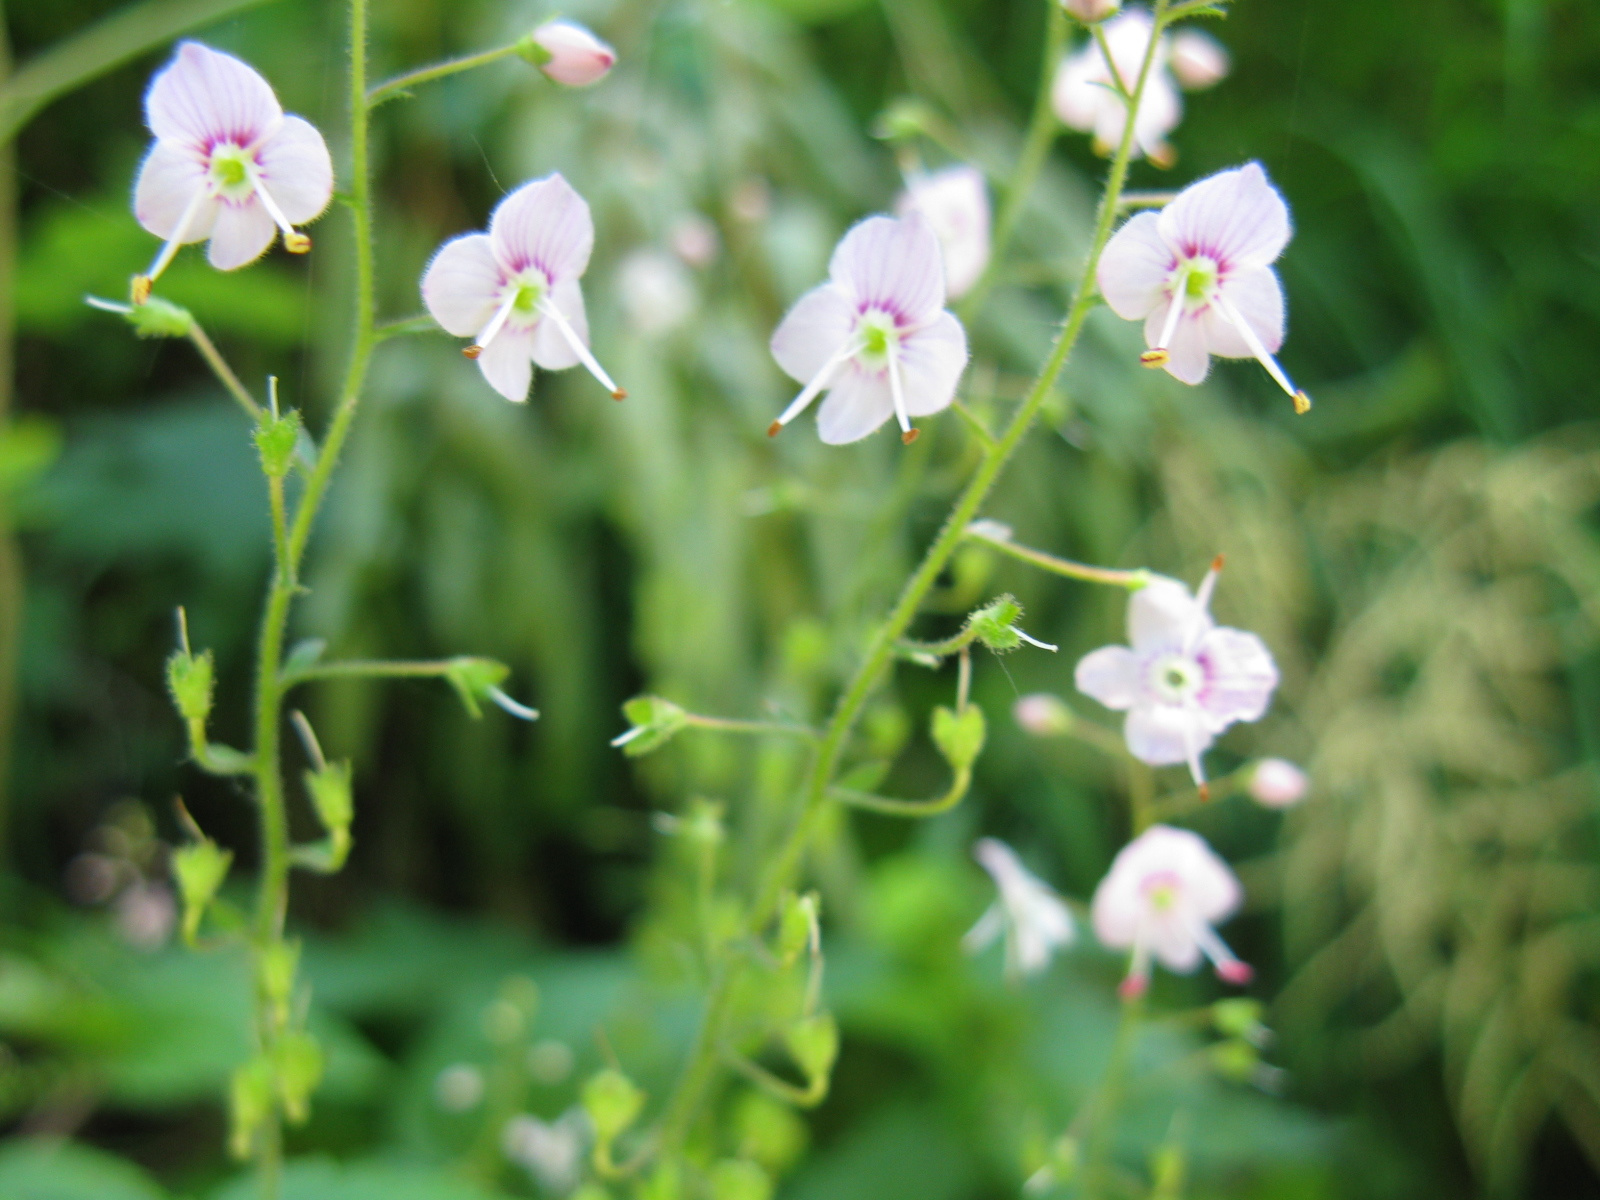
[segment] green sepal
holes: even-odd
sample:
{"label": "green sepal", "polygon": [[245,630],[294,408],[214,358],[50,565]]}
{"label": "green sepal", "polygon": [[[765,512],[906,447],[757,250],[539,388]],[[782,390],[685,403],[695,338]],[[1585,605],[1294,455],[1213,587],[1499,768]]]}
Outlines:
{"label": "green sepal", "polygon": [[305,774],[306,787],[323,828],[337,841],[347,840],[353,816],[352,781],[352,766],[347,760],[325,764],[320,770],[308,770]]}
{"label": "green sepal", "polygon": [[746,1159],[723,1159],[713,1164],[708,1174],[710,1200],[771,1200],[774,1189],[773,1179],[761,1165]]}
{"label": "green sepal", "polygon": [[259,1054],[234,1070],[230,1080],[229,1095],[230,1129],[229,1151],[237,1159],[248,1159],[252,1153],[257,1134],[275,1112],[274,1066],[265,1055]]}
{"label": "green sepal", "polygon": [[636,1120],[644,1105],[645,1095],[622,1071],[607,1067],[591,1077],[582,1088],[581,1102],[594,1128],[596,1140],[602,1145],[610,1143]]}
{"label": "green sepal", "polygon": [[827,1079],[838,1053],[839,1039],[837,1024],[831,1014],[822,1013],[796,1021],[784,1032],[784,1040],[790,1054],[813,1086]]}
{"label": "green sepal", "polygon": [[124,315],[139,337],[189,337],[194,328],[194,318],[187,309],[156,296],[151,296],[142,304],[132,306]]}
{"label": "green sepal", "polygon": [[185,721],[206,722],[211,711],[214,687],[214,659],[210,649],[196,655],[184,649],[173,651],[167,661],[167,682],[177,710]]}
{"label": "green sepal", "polygon": [[672,738],[688,724],[688,714],[679,706],[660,697],[645,695],[632,698],[622,705],[623,716],[630,722],[630,729],[614,741],[611,745],[621,747],[627,756],[636,757],[651,753]]}
{"label": "green sepal", "polygon": [[302,1124],[309,1117],[309,1098],[321,1081],[324,1065],[323,1051],[316,1039],[305,1031],[291,1031],[280,1036],[273,1048],[272,1057],[275,1068],[277,1091],[286,1119],[293,1124]]}
{"label": "green sepal", "polygon": [[994,652],[1004,652],[1016,649],[1021,643],[1021,638],[1014,626],[1022,614],[1022,606],[1008,593],[995,599],[969,616],[967,624],[978,641]]}
{"label": "green sepal", "polygon": [[475,719],[482,717],[482,702],[490,699],[490,693],[510,675],[510,668],[504,664],[488,658],[463,656],[449,661],[446,677],[459,696],[469,715]]}
{"label": "green sepal", "polygon": [[536,40],[534,33],[530,32],[519,39],[515,45],[516,54],[535,67],[542,67],[551,62],[554,56],[550,51]]}
{"label": "green sepal", "polygon": [[970,769],[983,747],[986,736],[986,724],[982,709],[973,703],[958,712],[942,706],[935,708],[932,715],[931,736],[940,752],[955,771]]}
{"label": "green sepal", "polygon": [[777,958],[784,968],[792,967],[812,942],[818,919],[819,897],[814,891],[803,895],[787,894],[784,898],[780,912],[776,951]]}
{"label": "green sepal", "polygon": [[264,412],[254,435],[263,471],[270,478],[281,479],[288,475],[293,467],[302,429],[301,419],[297,411],[292,409],[277,418]]}
{"label": "green sepal", "polygon": [[192,943],[197,936],[204,915],[224,881],[231,865],[233,854],[208,838],[176,848],[172,856],[172,869],[183,904],[182,934],[186,942]]}

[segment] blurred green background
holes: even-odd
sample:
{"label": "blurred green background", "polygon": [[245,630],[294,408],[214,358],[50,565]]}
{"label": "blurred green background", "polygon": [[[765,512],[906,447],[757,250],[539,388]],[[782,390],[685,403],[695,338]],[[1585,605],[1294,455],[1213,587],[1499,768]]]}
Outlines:
{"label": "blurred green background", "polygon": [[[300,696],[330,753],[356,763],[356,851],[340,877],[296,877],[293,912],[332,1065],[312,1123],[291,1137],[297,1198],[560,1194],[496,1155],[492,1095],[455,1112],[440,1073],[452,1064],[528,1074],[528,1111],[554,1119],[608,1044],[656,1097],[667,1088],[695,1008],[681,954],[675,862],[650,813],[715,797],[749,840],[779,821],[792,789],[793,749],[688,737],[637,763],[610,749],[623,699],[647,689],[709,714],[818,716],[975,459],[960,422],[947,414],[909,451],[887,437],[825,449],[804,422],[772,442],[763,430],[791,393],[764,344],[851,221],[892,204],[901,165],[874,120],[901,97],[923,100],[947,133],[903,146],[930,167],[968,157],[1004,184],[1039,77],[1045,0],[594,0],[567,9],[616,45],[622,62],[598,88],[560,91],[514,59],[425,89],[375,118],[381,311],[408,317],[428,254],[523,180],[559,168],[592,203],[599,237],[585,286],[597,352],[632,397],[615,405],[584,374],[540,375],[528,407],[506,405],[442,336],[387,343],[317,538],[296,631],[347,657],[493,654],[514,666],[510,690],[543,710],[538,725],[467,718],[446,688],[323,684]],[[1231,77],[1187,102],[1173,171],[1137,165],[1133,186],[1165,189],[1248,158],[1260,158],[1288,199],[1298,228],[1281,267],[1291,311],[1284,364],[1319,402],[1299,419],[1253,363],[1221,365],[1198,390],[1136,368],[1137,330],[1102,311],[987,513],[1052,553],[1197,578],[1214,553],[1228,556],[1217,615],[1266,638],[1285,676],[1270,717],[1223,739],[1214,768],[1277,752],[1311,769],[1313,797],[1286,817],[1227,800],[1194,820],[1244,877],[1251,903],[1227,931],[1271,1001],[1270,1090],[1217,1078],[1195,1028],[1171,1022],[1148,1040],[1122,1133],[1129,1164],[1163,1141],[1184,1149],[1193,1197],[1371,1200],[1420,1196],[1600,1197],[1600,435],[1600,8],[1590,0],[1243,0],[1213,31],[1234,55]],[[244,740],[253,633],[268,561],[265,496],[245,423],[186,344],[137,340],[82,295],[120,296],[155,248],[129,213],[130,184],[146,143],[138,101],[163,48],[50,105],[19,136],[18,413],[0,471],[24,554],[26,595],[0,937],[0,1119],[17,1135],[73,1136],[86,1148],[52,1157],[26,1136],[0,1147],[0,1197],[232,1196],[219,1092],[244,1043],[246,978],[239,963],[165,945],[164,845],[178,840],[173,797],[248,865],[255,837],[248,797],[189,768],[161,681],[177,604],[220,662],[217,737]],[[1063,648],[978,661],[975,688],[994,731],[970,801],[918,827],[865,815],[836,821],[815,864],[829,920],[829,989],[846,1041],[831,1100],[793,1129],[728,1091],[726,1138],[784,1173],[783,1196],[935,1200],[1017,1195],[1029,1149],[1060,1132],[1104,1064],[1118,963],[1086,948],[1021,992],[956,945],[988,894],[966,848],[983,831],[1007,838],[1063,893],[1086,898],[1126,833],[1116,773],[1089,748],[1026,738],[1007,716],[1017,694],[1071,691],[1071,663],[1121,631],[1120,601],[973,550],[960,558],[923,628],[931,635],[1001,589],[1024,601],[1029,632]],[[219,277],[191,250],[164,280],[253,386],[270,372],[318,428],[346,353],[349,219],[338,206],[315,227],[316,252]],[[1101,163],[1081,136],[1063,133],[974,341],[963,397],[991,420],[1008,411],[1043,355],[1083,250]],[[200,34],[250,61],[344,153],[342,6],[278,0]],[[511,40],[550,12],[525,0],[373,0],[374,76]],[[862,759],[895,761],[888,788],[910,796],[942,786],[942,765],[919,731],[949,680],[904,665],[867,720]],[[105,0],[11,0],[4,16],[19,61],[115,8]],[[495,997],[527,1006],[526,976],[541,995],[524,1040],[494,1041],[479,1018]],[[1220,995],[1210,979],[1160,979],[1156,998],[1174,1012]],[[640,304],[639,278],[667,279],[680,304]]]}

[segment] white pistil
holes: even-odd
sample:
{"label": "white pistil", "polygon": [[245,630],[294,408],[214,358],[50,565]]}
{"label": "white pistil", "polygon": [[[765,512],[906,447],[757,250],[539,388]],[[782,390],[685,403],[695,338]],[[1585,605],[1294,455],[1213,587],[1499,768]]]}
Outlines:
{"label": "white pistil", "polygon": [[769,436],[776,436],[777,432],[801,413],[828,386],[839,367],[863,347],[859,339],[852,338],[847,340],[833,356],[823,365],[799,394],[767,430]]}
{"label": "white pistil", "polygon": [[465,356],[472,359],[478,358],[502,330],[521,294],[520,287],[513,287],[489,322],[483,329],[473,343],[462,351]]}
{"label": "white pistil", "polygon": [[141,306],[148,298],[153,284],[170,264],[183,242],[184,237],[199,211],[203,202],[210,198],[204,186],[196,190],[179,219],[172,234],[164,244],[147,272],[134,278],[132,290],[134,303]]}
{"label": "white pistil", "polygon": [[272,197],[258,174],[252,171],[251,180],[255,192],[269,215],[282,232],[284,247],[289,253],[300,254],[308,253],[311,248],[311,240],[309,236],[295,229]]}
{"label": "white pistil", "polygon": [[1034,638],[1014,625],[1010,627],[1021,639],[1029,644],[1041,649],[1055,652],[1059,651],[1059,646],[1043,642]]}
{"label": "white pistil", "polygon": [[1305,392],[1296,388],[1261,342],[1254,330],[1219,289],[1212,301],[1226,320],[1235,327],[1252,353],[1284,391],[1293,399],[1296,412],[1303,414],[1311,409],[1311,401]]}
{"label": "white pistil", "polygon": [[554,321],[557,327],[585,367],[611,394],[614,399],[621,400],[627,398],[627,392],[616,385],[553,302],[547,298],[541,298],[538,304],[539,311]]}
{"label": "white pistil", "polygon": [[540,713],[536,710],[514,700],[499,688],[491,686],[486,693],[490,700],[509,714],[523,720],[531,722],[538,720]]}
{"label": "white pistil", "polygon": [[915,441],[920,432],[911,426],[905,401],[898,358],[898,340],[890,340],[886,347],[891,390],[896,416],[902,430],[902,443],[908,445]]}

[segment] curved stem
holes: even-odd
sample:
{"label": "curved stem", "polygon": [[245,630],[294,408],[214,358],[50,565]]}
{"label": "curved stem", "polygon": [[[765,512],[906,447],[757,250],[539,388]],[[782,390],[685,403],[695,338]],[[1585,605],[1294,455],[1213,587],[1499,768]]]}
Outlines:
{"label": "curved stem", "polygon": [[1093,566],[1061,558],[1012,542],[1008,539],[989,535],[980,529],[967,531],[967,537],[980,541],[1015,558],[1055,574],[1074,579],[1123,587],[1133,591],[1146,585],[1150,577],[1148,570],[1126,570]]}
{"label": "curved stem", "polygon": [[458,660],[350,660],[316,664],[284,671],[280,679],[284,690],[315,680],[347,678],[437,678],[449,676],[458,666]]}
{"label": "curved stem", "polygon": [[365,105],[369,110],[399,96],[412,87],[483,66],[520,53],[521,43],[512,43],[495,49],[443,62],[409,72],[374,86],[365,95]]}
{"label": "curved stem", "polygon": [[972,772],[969,767],[956,771],[950,788],[944,795],[926,800],[912,800],[884,797],[851,789],[832,787],[827,792],[828,797],[851,806],[882,813],[910,818],[923,818],[938,815],[956,806],[965,796],[970,788]]}
{"label": "curved stem", "polygon": [[779,722],[725,718],[686,713],[686,720],[689,727],[736,734],[761,735],[782,735],[814,740],[819,736],[816,730],[803,725]]}
{"label": "curved stem", "polygon": [[263,415],[263,410],[237,376],[198,323],[191,319],[188,336],[191,341],[213,372],[232,396],[252,419],[259,422]]}
{"label": "curved stem", "polygon": [[1085,1193],[1089,1200],[1099,1200],[1110,1193],[1111,1173],[1110,1150],[1115,1115],[1120,1106],[1143,1009],[1143,998],[1136,997],[1123,1002],[1109,1061],[1096,1098],[1090,1136],[1085,1156]]}

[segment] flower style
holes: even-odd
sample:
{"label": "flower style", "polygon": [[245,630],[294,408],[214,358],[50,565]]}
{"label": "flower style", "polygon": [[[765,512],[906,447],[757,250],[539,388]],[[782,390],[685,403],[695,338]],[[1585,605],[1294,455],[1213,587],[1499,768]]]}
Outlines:
{"label": "flower style", "polygon": [[781,368],[805,387],[767,431],[773,436],[826,390],[818,418],[818,434],[825,444],[847,444],[866,437],[894,415],[907,445],[918,436],[909,419],[939,412],[950,404],[967,359],[966,333],[958,320],[944,309],[945,287],[938,241],[931,225],[917,213],[898,219],[881,216],[864,219],[845,234],[832,255],[829,281],[806,294],[792,307],[773,335],[770,349]]}
{"label": "flower style", "polygon": [[183,42],[172,62],[153,79],[145,98],[146,121],[156,139],[141,168],[135,188],[134,212],[142,227],[166,242],[147,272],[134,280],[134,301],[142,304],[181,245],[209,239],[208,261],[219,270],[234,270],[257,259],[281,230],[286,250],[300,255],[310,250],[310,238],[294,227],[319,217],[331,198],[334,172],[322,135],[305,119],[284,113],[268,82],[241,60],[195,42]]}
{"label": "flower style", "polygon": [[1208,375],[1210,356],[1257,359],[1303,413],[1312,406],[1308,395],[1294,386],[1273,357],[1284,338],[1285,306],[1280,282],[1271,266],[1292,236],[1287,206],[1257,162],[1206,177],[1186,188],[1160,212],[1139,213],[1121,227],[1106,246],[1098,267],[1098,285],[1111,309],[1126,320],[1143,320],[1148,349],[1140,358],[1147,367],[1163,367],[1179,381],[1197,385]]}
{"label": "flower style", "polygon": [[492,213],[488,232],[463,234],[445,243],[430,262],[421,280],[422,297],[431,315],[449,333],[476,339],[462,353],[476,360],[486,380],[498,393],[515,402],[527,400],[534,363],[550,371],[583,364],[617,400],[627,397],[591,354],[580,279],[589,261],[595,235],[589,206],[559,173],[525,184],[505,197]]}
{"label": "flower style", "polygon": [[1213,928],[1237,910],[1244,894],[1237,877],[1197,833],[1160,824],[1151,827],[1120,851],[1092,898],[1091,917],[1097,937],[1106,947],[1132,950],[1130,969],[1119,990],[1126,1000],[1142,995],[1148,985],[1152,956],[1173,972],[1192,973],[1206,957],[1224,981],[1239,985],[1249,983],[1253,970],[1235,956]]}
{"label": "flower style", "polygon": [[908,179],[908,188],[897,201],[896,212],[903,217],[914,211],[926,219],[938,239],[943,257],[947,295],[951,300],[960,297],[975,284],[988,264],[991,250],[990,232],[991,212],[983,173],[974,167],[958,164],[930,174],[919,173]]}
{"label": "flower style", "polygon": [[609,73],[616,61],[616,54],[612,47],[599,39],[587,28],[571,20],[557,19],[542,24],[530,35],[532,42],[549,57],[539,65],[544,74],[555,82],[572,87],[585,87],[597,82]]}
{"label": "flower style", "polygon": [[1094,650],[1078,662],[1074,678],[1079,690],[1112,710],[1127,711],[1123,734],[1133,756],[1152,765],[1187,763],[1198,787],[1207,794],[1200,756],[1231,723],[1258,720],[1266,711],[1279,677],[1270,652],[1255,634],[1215,625],[1207,609],[1222,562],[1218,557],[1194,596],[1177,580],[1155,575],[1129,598],[1128,616],[1129,647],[1114,645]]}
{"label": "flower style", "polygon": [[1028,871],[1009,846],[995,838],[983,838],[974,845],[973,855],[992,877],[1001,895],[963,938],[963,946],[970,954],[982,949],[1004,932],[1007,974],[1011,976],[1035,974],[1045,968],[1055,950],[1071,944],[1075,937],[1075,925],[1068,907],[1049,886]]}
{"label": "flower style", "polygon": [[[1130,9],[1102,24],[1101,31],[1110,61],[1094,38],[1063,60],[1052,83],[1051,102],[1056,115],[1067,127],[1092,134],[1096,151],[1108,156],[1123,138],[1128,107],[1123,97],[1135,89],[1154,27],[1153,17],[1141,9]],[[1160,167],[1170,166],[1177,157],[1165,139],[1182,117],[1182,98],[1165,64],[1168,41],[1163,37],[1148,75],[1134,123],[1133,154],[1144,154]]]}

